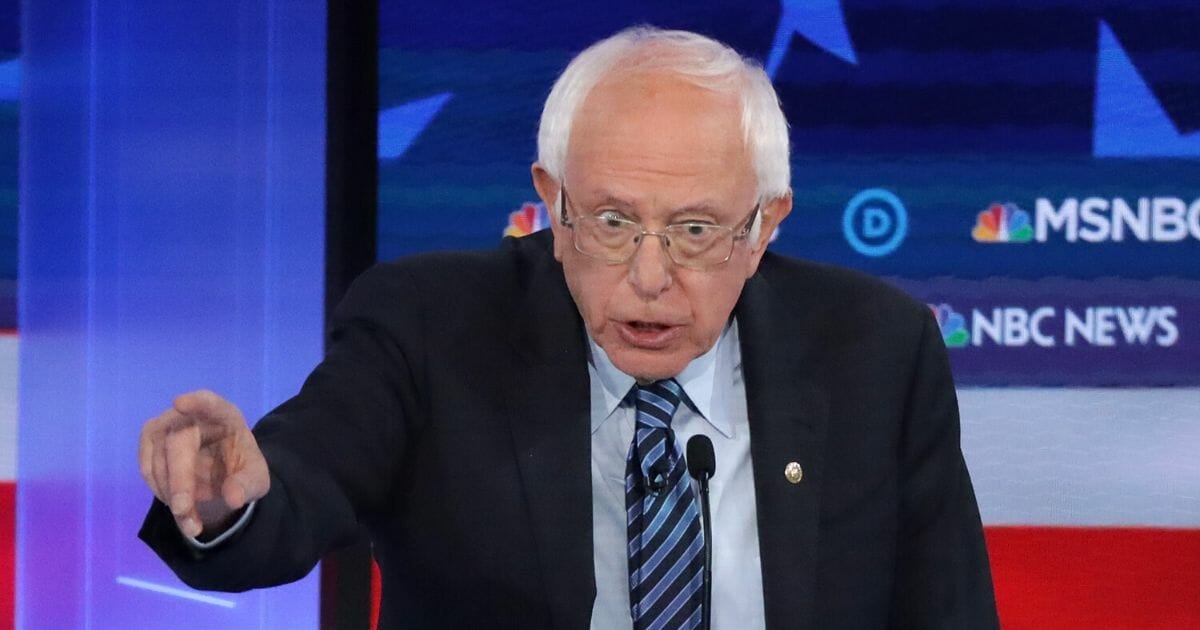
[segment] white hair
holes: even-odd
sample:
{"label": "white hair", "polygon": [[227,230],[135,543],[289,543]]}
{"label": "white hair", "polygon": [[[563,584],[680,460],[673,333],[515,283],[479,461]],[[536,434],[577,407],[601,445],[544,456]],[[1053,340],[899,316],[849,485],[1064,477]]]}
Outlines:
{"label": "white hair", "polygon": [[[665,71],[699,86],[720,93],[737,95],[740,100],[743,137],[752,159],[759,199],[764,201],[784,197],[790,189],[789,146],[787,124],[770,80],[756,60],[745,58],[723,43],[692,32],[639,26],[623,30],[589,47],[574,58],[556,81],[544,105],[538,132],[538,161],[555,180],[563,181],[569,139],[575,115],[590,92],[607,74],[618,66],[622,72]],[[755,220],[755,233],[760,221]]]}

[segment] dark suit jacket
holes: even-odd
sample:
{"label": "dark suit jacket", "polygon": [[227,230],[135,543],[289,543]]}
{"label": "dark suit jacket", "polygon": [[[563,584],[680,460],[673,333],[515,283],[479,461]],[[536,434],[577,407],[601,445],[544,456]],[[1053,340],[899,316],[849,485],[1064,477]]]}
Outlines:
{"label": "dark suit jacket", "polygon": [[[328,353],[297,395],[262,420],[254,430],[271,467],[272,488],[238,538],[199,559],[183,542],[165,507],[155,504],[140,534],[186,583],[199,588],[236,591],[297,580],[327,551],[352,537],[360,523],[369,528],[383,576],[382,627],[588,627],[593,601],[589,388],[584,331],[546,233],[506,241],[496,252],[430,254],[378,266],[357,281],[335,314]],[[767,624],[772,628],[994,628],[997,624],[986,551],[975,499],[960,450],[957,404],[941,337],[928,308],[882,283],[848,271],[767,254],[736,305],[749,415]],[[793,485],[783,474],[789,461],[802,464],[803,480]]]}

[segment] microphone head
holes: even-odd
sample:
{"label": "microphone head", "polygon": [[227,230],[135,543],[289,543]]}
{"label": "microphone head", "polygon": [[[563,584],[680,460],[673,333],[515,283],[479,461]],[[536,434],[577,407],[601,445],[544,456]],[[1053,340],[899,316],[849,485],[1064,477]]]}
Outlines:
{"label": "microphone head", "polygon": [[715,455],[711,440],[706,435],[698,434],[688,440],[686,452],[686,460],[689,473],[692,477],[698,480],[707,480],[715,474]]}

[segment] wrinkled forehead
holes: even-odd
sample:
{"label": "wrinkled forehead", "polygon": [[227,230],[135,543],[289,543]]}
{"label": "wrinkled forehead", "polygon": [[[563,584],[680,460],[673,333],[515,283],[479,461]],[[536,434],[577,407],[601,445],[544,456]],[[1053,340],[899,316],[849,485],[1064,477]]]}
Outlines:
{"label": "wrinkled forehead", "polygon": [[595,85],[581,105],[574,120],[567,149],[567,171],[583,162],[612,159],[636,162],[651,168],[679,168],[685,170],[719,165],[728,170],[751,170],[749,151],[741,130],[741,103],[737,94],[710,88],[665,70],[612,71]]}
{"label": "wrinkled forehead", "polygon": [[639,63],[635,59],[627,62],[618,62],[606,70],[583,98],[573,122],[578,125],[580,117],[595,115],[602,106],[627,115],[635,115],[656,107],[675,105],[688,105],[685,109],[719,115],[739,127],[743,113],[742,82],[738,77],[728,76],[714,77],[685,74],[667,65],[661,60]]}

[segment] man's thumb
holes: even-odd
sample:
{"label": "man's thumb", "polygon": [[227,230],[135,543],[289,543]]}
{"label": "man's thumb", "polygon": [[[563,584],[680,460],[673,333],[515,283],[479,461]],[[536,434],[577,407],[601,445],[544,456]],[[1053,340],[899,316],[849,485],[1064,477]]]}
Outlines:
{"label": "man's thumb", "polygon": [[262,475],[255,474],[249,471],[243,470],[232,475],[225,480],[222,486],[222,496],[227,506],[234,511],[240,509],[248,503],[263,498],[269,489],[269,476],[261,479]]}

